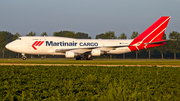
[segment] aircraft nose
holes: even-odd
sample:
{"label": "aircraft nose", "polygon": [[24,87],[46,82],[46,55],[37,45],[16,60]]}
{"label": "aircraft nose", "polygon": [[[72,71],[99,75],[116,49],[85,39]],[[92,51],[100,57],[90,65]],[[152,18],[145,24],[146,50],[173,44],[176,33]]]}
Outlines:
{"label": "aircraft nose", "polygon": [[6,49],[17,52],[18,50],[17,44],[16,46],[13,42],[9,43],[5,46]]}
{"label": "aircraft nose", "polygon": [[10,45],[8,44],[4,47],[9,50],[10,50]]}

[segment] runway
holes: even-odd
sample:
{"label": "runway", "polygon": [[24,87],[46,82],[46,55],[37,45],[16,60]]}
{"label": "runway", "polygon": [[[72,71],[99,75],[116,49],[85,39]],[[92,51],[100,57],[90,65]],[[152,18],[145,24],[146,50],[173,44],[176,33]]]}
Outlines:
{"label": "runway", "polygon": [[104,64],[106,65],[100,64],[33,64],[19,63],[0,63],[1,66],[5,65],[8,66],[6,65],[11,66],[15,65],[26,66],[95,66],[110,67],[116,67],[120,66],[131,67],[180,67],[180,65],[108,65]]}

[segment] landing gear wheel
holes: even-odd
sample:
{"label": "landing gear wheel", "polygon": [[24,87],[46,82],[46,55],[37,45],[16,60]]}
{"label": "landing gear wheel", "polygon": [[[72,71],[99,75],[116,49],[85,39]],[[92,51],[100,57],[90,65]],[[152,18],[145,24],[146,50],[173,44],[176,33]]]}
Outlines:
{"label": "landing gear wheel", "polygon": [[22,57],[23,60],[26,60],[26,57]]}
{"label": "landing gear wheel", "polygon": [[78,57],[77,59],[76,57],[76,60],[80,60],[82,59]]}
{"label": "landing gear wheel", "polygon": [[76,57],[76,60],[92,60],[92,57],[87,55],[84,56],[80,57],[82,56]]}
{"label": "landing gear wheel", "polygon": [[90,57],[89,60],[92,60],[92,57]]}

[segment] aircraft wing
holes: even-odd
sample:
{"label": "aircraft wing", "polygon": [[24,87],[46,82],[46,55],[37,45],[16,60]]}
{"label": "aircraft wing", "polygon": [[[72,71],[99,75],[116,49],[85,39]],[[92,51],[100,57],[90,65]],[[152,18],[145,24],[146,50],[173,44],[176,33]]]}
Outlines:
{"label": "aircraft wing", "polygon": [[[120,46],[109,46],[95,47],[89,47],[81,48],[83,47],[77,48],[63,49],[56,49],[55,52],[59,52],[64,53],[67,51],[71,51],[72,49],[72,51],[77,50],[75,51],[81,50],[81,51],[88,52],[92,50],[93,49],[98,49],[104,51],[108,51],[112,50],[116,48],[125,47],[132,46],[130,45],[122,45]],[[83,52],[81,52],[81,53],[82,53]]]}

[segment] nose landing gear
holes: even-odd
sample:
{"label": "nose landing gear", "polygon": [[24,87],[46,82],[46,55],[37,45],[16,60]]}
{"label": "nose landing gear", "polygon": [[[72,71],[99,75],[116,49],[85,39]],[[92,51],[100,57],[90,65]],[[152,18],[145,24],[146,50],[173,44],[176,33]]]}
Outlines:
{"label": "nose landing gear", "polygon": [[26,60],[27,57],[26,57],[24,53],[22,53],[22,59],[25,60]]}

